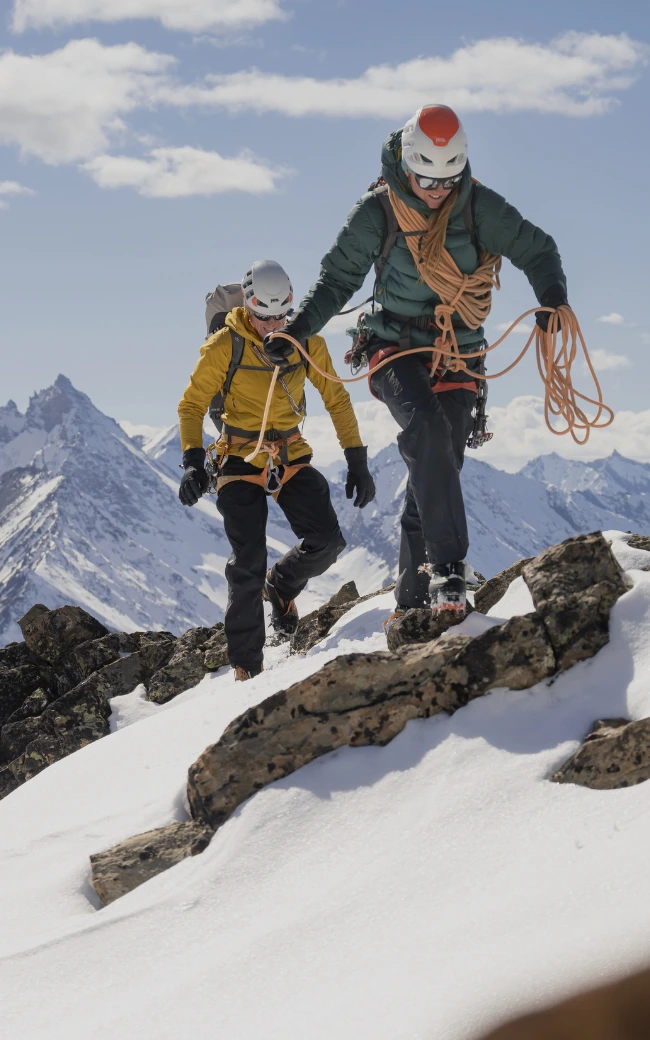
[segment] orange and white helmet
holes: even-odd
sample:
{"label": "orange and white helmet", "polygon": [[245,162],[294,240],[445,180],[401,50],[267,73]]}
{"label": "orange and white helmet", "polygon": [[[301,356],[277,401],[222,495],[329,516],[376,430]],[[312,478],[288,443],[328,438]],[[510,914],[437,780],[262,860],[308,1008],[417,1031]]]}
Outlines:
{"label": "orange and white helmet", "polygon": [[258,317],[279,317],[287,314],[291,308],[293,297],[293,289],[288,276],[280,264],[272,260],[255,261],[242,280],[241,286],[246,307]]}
{"label": "orange and white helmet", "polygon": [[405,168],[421,176],[441,179],[452,178],[462,173],[467,161],[467,137],[462,124],[452,109],[447,106],[439,104],[429,104],[422,106],[406,124],[402,131],[402,161]]}

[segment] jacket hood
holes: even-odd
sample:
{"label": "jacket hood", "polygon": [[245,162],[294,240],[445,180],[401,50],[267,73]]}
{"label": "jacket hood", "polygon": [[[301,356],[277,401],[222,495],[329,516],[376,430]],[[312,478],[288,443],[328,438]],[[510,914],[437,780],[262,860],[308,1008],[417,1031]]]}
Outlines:
{"label": "jacket hood", "polygon": [[262,338],[253,327],[248,318],[247,312],[245,306],[241,306],[235,308],[228,313],[225,319],[225,325],[245,338],[253,341],[256,345],[261,346],[262,342]]}
{"label": "jacket hood", "polygon": [[[428,206],[411,192],[405,173],[401,165],[401,143],[402,129],[391,132],[384,144],[382,150],[382,176],[389,186],[407,205],[428,218],[432,212]],[[451,212],[451,219],[461,213],[472,189],[472,178],[469,160],[464,169],[457,200]]]}

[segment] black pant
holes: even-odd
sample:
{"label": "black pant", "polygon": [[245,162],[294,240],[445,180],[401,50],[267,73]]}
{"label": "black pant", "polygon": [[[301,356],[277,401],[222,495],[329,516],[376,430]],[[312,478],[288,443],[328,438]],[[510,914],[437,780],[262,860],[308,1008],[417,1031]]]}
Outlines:
{"label": "black pant", "polygon": [[[229,589],[228,603],[224,620],[231,666],[257,670],[262,663],[265,634],[262,593],[267,567],[266,526],[268,514],[267,495],[261,486],[245,481],[233,481],[222,488],[217,497],[217,507],[224,520],[224,529],[232,549],[225,571]],[[325,573],[346,546],[330,498],[329,486],[324,476],[309,465],[298,471],[281,490],[277,500],[299,542],[273,566],[273,583],[282,599],[294,599],[304,588],[310,578]],[[259,473],[258,469],[233,456],[225,463],[222,474]]]}
{"label": "black pant", "polygon": [[429,604],[429,575],[418,570],[424,562],[445,563],[463,560],[469,545],[466,518],[460,480],[466,442],[473,425],[472,411],[476,401],[475,392],[467,390],[451,390],[436,394],[432,393],[430,372],[417,354],[402,358],[398,354],[392,362],[371,377],[372,390],[386,405],[401,428],[397,438],[398,447],[408,469],[408,479],[401,521],[401,537],[396,602],[402,607],[423,607]]}

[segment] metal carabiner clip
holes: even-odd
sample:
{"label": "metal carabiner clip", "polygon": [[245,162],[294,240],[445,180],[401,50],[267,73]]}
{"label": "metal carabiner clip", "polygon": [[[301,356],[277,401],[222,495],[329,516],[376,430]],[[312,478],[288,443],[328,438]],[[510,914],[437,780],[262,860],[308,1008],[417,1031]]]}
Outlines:
{"label": "metal carabiner clip", "polygon": [[[282,487],[282,482],[279,475],[279,468],[269,459],[268,467],[268,471],[265,484],[265,490],[267,494],[272,495],[280,491]],[[273,486],[271,486],[273,481]]]}

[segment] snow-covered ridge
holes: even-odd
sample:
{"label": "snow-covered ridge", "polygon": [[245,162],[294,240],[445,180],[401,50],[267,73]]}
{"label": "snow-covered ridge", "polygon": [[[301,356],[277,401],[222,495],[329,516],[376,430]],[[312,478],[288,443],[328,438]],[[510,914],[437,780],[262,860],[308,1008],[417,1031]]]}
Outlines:
{"label": "snow-covered ridge", "polygon": [[[209,677],[162,708],[144,704],[139,691],[114,701],[113,733],[34,778],[0,804],[3,1021],[8,1033],[36,1040],[94,1040],[107,1035],[213,1038],[216,1022],[221,1036],[278,1040],[438,1037],[461,1040],[477,1037],[495,1021],[637,964],[650,957],[650,911],[646,897],[650,782],[628,790],[598,791],[547,782],[551,773],[575,750],[595,718],[622,716],[638,720],[650,715],[650,573],[641,570],[650,556],[617,535],[613,547],[631,585],[612,610],[609,644],[595,658],[527,691],[496,690],[448,717],[412,721],[389,746],[335,751],[256,794],[231,817],[202,855],[185,861],[98,913],[89,884],[88,856],[135,833],[186,818],[186,768],[245,708],[305,677],[341,653],[384,649],[380,627],[391,597],[359,603],[306,658],[289,658],[281,646],[268,652],[266,672],[246,684],[235,684],[229,674]],[[460,631],[530,610],[519,579],[486,619],[467,619]]]}

